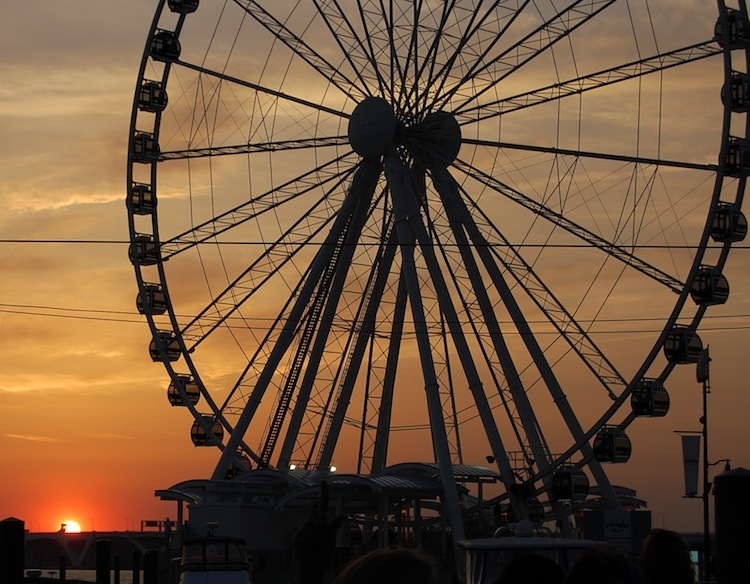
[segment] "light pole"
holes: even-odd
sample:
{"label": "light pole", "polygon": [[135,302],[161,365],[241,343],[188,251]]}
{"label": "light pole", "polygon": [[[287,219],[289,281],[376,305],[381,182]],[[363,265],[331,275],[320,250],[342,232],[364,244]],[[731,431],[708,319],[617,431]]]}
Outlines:
{"label": "light pole", "polygon": [[707,397],[710,392],[710,382],[709,367],[710,359],[708,346],[701,353],[698,360],[696,368],[696,378],[699,383],[702,383],[702,402],[703,414],[700,420],[702,424],[703,458],[703,509],[704,553],[703,561],[701,565],[701,581],[708,582],[708,560],[710,553],[709,497],[710,488],[709,473],[708,446],[708,426]]}
{"label": "light pole", "polygon": [[725,458],[711,463],[708,456],[708,426],[707,397],[711,390],[710,383],[709,367],[710,359],[708,346],[701,353],[696,366],[696,377],[698,382],[702,384],[702,400],[703,414],[701,418],[703,447],[703,492],[702,496],[703,502],[704,544],[704,559],[702,563],[701,576],[702,581],[707,582],[709,574],[708,565],[710,546],[709,503],[709,495],[712,484],[709,477],[709,469],[723,461],[725,465],[725,471],[730,469],[730,460]]}

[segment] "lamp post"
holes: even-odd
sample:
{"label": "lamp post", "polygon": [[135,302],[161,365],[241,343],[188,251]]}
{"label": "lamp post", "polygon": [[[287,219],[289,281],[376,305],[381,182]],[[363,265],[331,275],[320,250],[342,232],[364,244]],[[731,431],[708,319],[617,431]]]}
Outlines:
{"label": "lamp post", "polygon": [[702,563],[701,576],[702,581],[707,582],[709,574],[708,565],[710,546],[709,501],[709,495],[712,484],[709,477],[709,469],[723,461],[725,465],[724,471],[730,470],[730,460],[725,458],[711,463],[708,457],[708,426],[707,397],[711,390],[710,383],[709,367],[710,359],[708,346],[701,353],[696,366],[696,377],[698,382],[702,384],[702,400],[703,414],[701,418],[703,449],[703,492],[702,496],[703,502],[704,544],[704,559]]}
{"label": "lamp post", "polygon": [[710,528],[708,518],[708,495],[711,488],[711,483],[708,478],[708,471],[709,467],[708,458],[708,394],[711,393],[711,383],[708,364],[712,361],[708,354],[708,347],[702,350],[695,369],[695,376],[697,381],[702,384],[703,390],[703,415],[700,420],[703,427],[702,433],[703,437],[703,561],[701,564],[701,580],[708,583],[708,560],[711,548],[711,541]]}
{"label": "lamp post", "polygon": [[701,579],[704,583],[708,581],[708,560],[710,553],[709,497],[710,489],[708,451],[708,430],[707,397],[710,392],[710,382],[709,367],[710,359],[708,347],[702,350],[697,363],[696,370],[696,376],[697,382],[702,384],[702,402],[703,414],[700,421],[702,425],[703,459],[703,516],[704,554],[703,561],[701,565]]}

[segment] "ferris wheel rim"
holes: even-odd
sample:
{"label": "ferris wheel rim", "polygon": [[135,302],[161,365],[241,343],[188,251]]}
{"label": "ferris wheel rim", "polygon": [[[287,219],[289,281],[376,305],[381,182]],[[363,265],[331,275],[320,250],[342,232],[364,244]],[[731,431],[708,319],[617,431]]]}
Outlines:
{"label": "ferris wheel rim", "polygon": [[[677,322],[690,294],[690,288],[696,272],[701,265],[703,254],[708,244],[711,221],[715,208],[719,204],[725,175],[724,166],[724,152],[730,140],[729,122],[726,114],[722,132],[722,150],[717,167],[712,201],[704,229],[703,238],[697,249],[689,275],[685,280],[683,289],[671,315],[638,373],[599,420],[584,433],[582,440],[575,444],[535,475],[528,477],[531,482],[539,481],[554,469],[569,462],[574,454],[580,451],[584,442],[588,442],[599,429],[609,422],[620,409],[637,384],[646,377],[646,372],[662,349],[666,337]],[[206,399],[215,419],[219,421],[231,435],[235,428],[224,414],[224,406],[214,401],[191,357],[191,350],[180,335],[183,328],[179,323],[168,292],[166,296],[167,308],[173,332],[184,363],[199,385],[202,397]],[[134,102],[131,126],[128,169],[128,181],[129,189],[133,181],[133,164],[134,138],[138,132],[137,92],[146,79],[145,70],[151,55],[147,46],[143,59]],[[149,42],[159,29],[159,16],[168,9],[166,0],[162,0],[157,9],[149,38]],[[131,242],[135,243],[143,234],[136,230],[133,210],[129,210]],[[135,268],[139,294],[150,284],[136,264]],[[154,210],[151,236],[156,245],[160,244],[157,214]],[[160,283],[166,291],[167,277],[160,257],[157,262]],[[723,50],[725,57],[725,71],[731,71],[731,47],[726,46]],[[696,329],[706,308],[702,307],[697,310],[690,326]],[[158,141],[161,114],[156,113],[152,137]],[[151,314],[146,313],[153,336],[161,330]],[[164,363],[171,378],[175,378],[180,374],[166,358]],[[188,14],[180,14],[174,29],[179,39],[179,31]],[[172,63],[167,62],[161,84],[166,87]],[[194,405],[187,405],[191,413],[200,423],[203,416]],[[731,242],[727,244],[716,268],[722,269]],[[240,445],[242,451],[257,456],[257,452],[242,441]],[[666,378],[675,364],[668,364],[658,378]],[[157,161],[152,161],[152,181],[155,186]],[[626,428],[634,418],[628,418],[622,425]],[[215,445],[224,448],[224,444],[220,442]],[[740,202],[742,195],[741,191],[737,197]],[[259,464],[260,456],[253,460]],[[204,429],[210,432],[207,422]],[[730,105],[725,105],[726,112]]]}

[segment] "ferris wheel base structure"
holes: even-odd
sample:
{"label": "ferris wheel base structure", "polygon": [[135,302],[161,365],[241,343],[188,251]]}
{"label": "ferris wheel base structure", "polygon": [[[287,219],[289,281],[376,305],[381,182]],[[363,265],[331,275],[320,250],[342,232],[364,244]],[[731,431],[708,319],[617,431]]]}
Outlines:
{"label": "ferris wheel base structure", "polygon": [[[146,45],[132,109],[127,179],[131,261],[138,286],[136,305],[151,329],[149,356],[168,370],[168,403],[192,416],[191,439],[199,447],[216,448],[220,458],[210,479],[184,482],[157,493],[163,498],[189,504],[192,529],[216,521],[258,549],[291,550],[291,539],[325,495],[330,516],[346,515],[352,525],[346,543],[386,546],[392,539],[455,550],[459,541],[526,520],[576,537],[574,518],[587,509],[624,521],[646,505],[632,491],[612,484],[605,467],[629,461],[633,445],[626,430],[666,415],[671,403],[665,385],[675,366],[694,365],[706,354],[697,330],[706,311],[729,300],[730,288],[724,270],[732,244],[745,240],[748,224],[741,210],[750,164],[750,27],[746,0],[718,1],[719,19],[676,28],[672,17],[637,1],[585,0],[478,3],[457,2],[400,4],[370,0],[273,4],[235,0],[222,8],[197,0],[160,0]],[[710,79],[711,93],[698,100],[696,79]],[[413,452],[424,462],[393,464]],[[333,461],[347,460],[347,472],[332,471]]]}
{"label": "ferris wheel base structure", "polygon": [[[176,532],[173,548],[184,537],[228,536],[244,538],[255,569],[255,583],[290,582],[295,569],[295,537],[310,521],[325,517],[325,525],[344,515],[347,519],[337,530],[332,565],[378,548],[383,549],[393,546],[418,547],[436,559],[441,569],[455,573],[457,549],[452,546],[449,523],[441,510],[442,487],[437,465],[416,462],[394,465],[375,475],[358,475],[327,471],[256,469],[227,481],[191,480],[155,492],[161,500],[177,502],[177,525],[184,525],[185,503],[189,506],[189,529]],[[488,493],[501,481],[498,473],[485,467],[458,465],[453,467],[454,478],[463,488],[465,536],[474,543],[512,536],[556,539],[553,534],[541,527],[544,511],[540,504],[537,510],[542,516],[532,518],[537,526],[532,533],[521,534],[516,528],[524,523],[513,517],[511,509],[492,498],[482,499],[483,493]],[[618,488],[625,511],[609,511],[604,500],[596,496],[588,498],[576,511],[580,521],[576,531],[577,539],[611,543],[630,553],[637,551],[651,528],[651,514],[630,489]],[[479,497],[469,495],[469,489],[479,493]],[[321,513],[321,504],[326,506],[326,513]]]}

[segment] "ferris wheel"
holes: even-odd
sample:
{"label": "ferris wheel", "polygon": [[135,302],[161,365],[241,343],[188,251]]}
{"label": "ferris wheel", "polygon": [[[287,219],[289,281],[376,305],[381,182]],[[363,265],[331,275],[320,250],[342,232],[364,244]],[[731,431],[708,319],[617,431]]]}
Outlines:
{"label": "ferris wheel", "polygon": [[748,167],[747,76],[741,73],[750,36],[745,2],[694,22],[671,10],[677,3],[642,0],[387,1],[313,0],[296,2],[161,0],[156,9],[136,87],[129,141],[127,204],[138,308],[151,327],[150,355],[170,374],[169,401],[193,414],[192,439],[197,446],[219,447],[215,480],[258,468],[343,468],[369,475],[403,460],[433,460],[440,472],[452,525],[457,516],[453,464],[495,464],[510,502],[524,515],[541,499],[559,516],[594,484],[609,506],[619,503],[602,465],[627,461],[631,447],[626,431],[636,418],[665,416],[670,405],[665,383],[675,365],[697,362],[704,348],[696,330],[707,307],[727,301],[730,286],[722,272],[731,244],[744,238],[748,226],[740,210]]}

